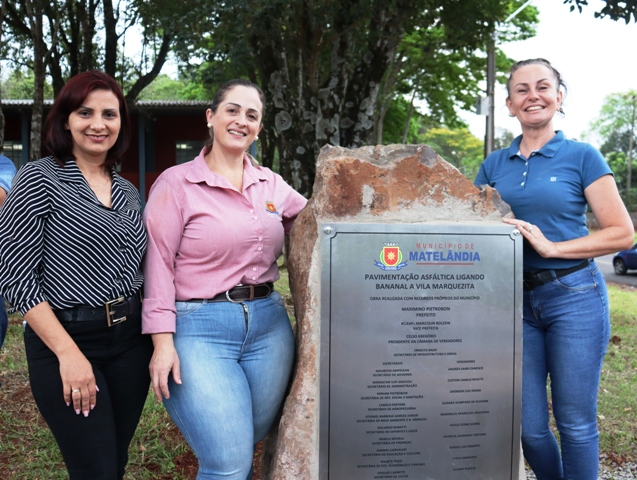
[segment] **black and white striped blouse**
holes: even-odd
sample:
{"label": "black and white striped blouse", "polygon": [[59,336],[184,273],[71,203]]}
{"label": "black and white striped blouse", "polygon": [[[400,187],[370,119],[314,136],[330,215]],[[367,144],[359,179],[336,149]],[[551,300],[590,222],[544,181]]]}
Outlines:
{"label": "black and white striped blouse", "polygon": [[0,212],[0,291],[12,307],[24,314],[39,303],[47,301],[54,310],[83,305],[96,307],[121,296],[128,297],[137,291],[143,283],[141,263],[147,244],[147,237],[142,221],[139,195],[134,186],[117,174],[112,173],[112,208],[105,207],[97,198],[73,160],[68,160],[62,169],[51,157],[47,157],[23,166],[15,177],[12,189]]}

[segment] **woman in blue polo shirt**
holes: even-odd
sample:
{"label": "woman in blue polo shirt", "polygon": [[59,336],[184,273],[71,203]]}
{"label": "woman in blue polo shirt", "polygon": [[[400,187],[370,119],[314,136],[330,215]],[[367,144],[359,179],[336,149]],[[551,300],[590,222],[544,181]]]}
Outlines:
{"label": "woman in blue polo shirt", "polygon": [[[4,202],[6,196],[10,190],[13,178],[16,173],[16,168],[14,164],[10,159],[3,155],[0,155],[0,207]],[[8,326],[8,318],[4,300],[2,296],[0,296],[0,348],[2,347],[6,334]]]}
{"label": "woman in blue polo shirt", "polygon": [[[509,113],[520,121],[522,132],[507,149],[495,151],[486,158],[474,183],[493,186],[511,207],[516,219],[503,220],[516,226],[524,237],[522,440],[524,456],[539,480],[597,480],[599,452],[597,422],[597,393],[602,364],[610,333],[608,298],[604,279],[592,258],[631,247],[633,240],[633,225],[620,197],[611,171],[601,154],[591,145],[565,139],[563,132],[553,130],[553,116],[562,110],[564,83],[559,73],[546,59],[531,59],[515,63],[511,69],[507,84]],[[560,435],[561,451],[549,427],[547,383],[550,376],[553,411]],[[587,205],[591,208],[600,226],[599,230],[589,235],[586,224]]]}

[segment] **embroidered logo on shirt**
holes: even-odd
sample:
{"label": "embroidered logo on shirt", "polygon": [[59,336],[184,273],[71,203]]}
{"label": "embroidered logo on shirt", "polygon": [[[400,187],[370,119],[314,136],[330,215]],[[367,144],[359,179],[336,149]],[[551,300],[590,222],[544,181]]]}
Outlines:
{"label": "embroidered logo on shirt", "polygon": [[556,182],[557,181],[557,177],[550,177],[550,181],[552,182]]}
{"label": "embroidered logo on shirt", "polygon": [[273,202],[267,201],[266,200],[265,207],[266,205],[266,210],[271,213],[278,214],[276,207]]}

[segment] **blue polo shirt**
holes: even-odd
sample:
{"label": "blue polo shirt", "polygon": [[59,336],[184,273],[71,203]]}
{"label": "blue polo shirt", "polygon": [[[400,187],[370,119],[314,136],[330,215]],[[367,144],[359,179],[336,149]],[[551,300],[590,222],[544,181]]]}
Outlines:
{"label": "blue polo shirt", "polygon": [[16,168],[13,162],[6,156],[0,155],[0,188],[4,189],[7,194],[10,191],[12,183],[13,178],[16,173]]}
{"label": "blue polo shirt", "polygon": [[[509,204],[516,218],[521,219],[538,226],[549,240],[557,242],[574,239],[588,235],[586,220],[587,203],[583,191],[599,178],[612,172],[606,161],[598,150],[588,144],[566,139],[562,131],[557,131],[555,136],[539,150],[532,152],[528,160],[518,152],[522,136],[517,137],[508,149],[497,150],[489,155],[484,161],[474,182],[475,186],[487,184],[496,189],[504,201]],[[577,265],[581,260],[550,258],[542,258],[525,240],[524,245],[524,271],[567,268]]]}

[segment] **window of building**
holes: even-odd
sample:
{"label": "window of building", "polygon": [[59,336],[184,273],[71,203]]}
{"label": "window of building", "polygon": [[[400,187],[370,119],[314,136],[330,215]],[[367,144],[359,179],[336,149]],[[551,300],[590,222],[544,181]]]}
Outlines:
{"label": "window of building", "polygon": [[3,146],[3,150],[2,154],[12,160],[17,169],[21,165],[21,161],[23,148],[22,144],[19,142],[5,140]]}
{"label": "window of building", "polygon": [[200,141],[176,141],[176,164],[181,164],[193,160],[200,152],[203,147],[204,142]]}

